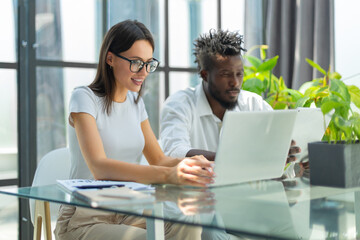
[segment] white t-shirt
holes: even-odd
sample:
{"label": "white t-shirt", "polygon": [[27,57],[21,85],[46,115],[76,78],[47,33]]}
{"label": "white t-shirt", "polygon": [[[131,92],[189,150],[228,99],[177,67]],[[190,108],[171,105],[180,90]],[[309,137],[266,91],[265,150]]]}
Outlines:
{"label": "white t-shirt", "polygon": [[[185,157],[188,151],[192,149],[199,149],[216,152],[218,146],[219,138],[222,122],[218,117],[214,115],[207,99],[201,83],[194,89],[189,88],[178,92],[170,96],[166,101],[162,110],[161,115],[160,124],[161,128],[160,133],[160,138],[165,155],[181,158]],[[269,111],[273,110],[271,106],[258,95],[254,93],[243,90],[241,90],[238,99],[238,104],[232,111]]]}
{"label": "white t-shirt", "polygon": [[[113,107],[109,116],[104,110],[103,103],[103,98],[96,96],[94,92],[88,87],[79,87],[74,89],[70,100],[69,113],[76,113],[83,112],[89,114],[94,117],[101,137],[106,156],[113,159],[131,163],[139,163],[141,157],[145,142],[140,123],[148,118],[144,103],[142,99],[136,104],[137,93],[128,91],[126,100],[122,103],[113,102]],[[69,136],[69,145],[71,160],[71,167],[70,178],[94,179],[81,153],[75,130],[70,124],[68,128]],[[69,118],[71,122],[73,119]]]}

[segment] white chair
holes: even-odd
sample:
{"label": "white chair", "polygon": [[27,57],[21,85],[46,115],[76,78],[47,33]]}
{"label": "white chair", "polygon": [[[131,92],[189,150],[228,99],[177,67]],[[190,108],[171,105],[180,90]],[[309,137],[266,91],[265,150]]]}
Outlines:
{"label": "white chair", "polygon": [[[32,187],[45,185],[56,184],[56,180],[61,179],[68,179],[70,171],[70,153],[68,148],[61,148],[52,151],[46,154],[40,161],[37,167],[34,177]],[[45,239],[52,239],[51,226],[51,216],[56,220],[60,204],[50,203],[38,200],[29,200],[31,220],[34,226],[34,239],[41,239],[41,230],[42,224],[44,227],[44,235]]]}
{"label": "white chair", "polygon": [[[32,187],[38,186],[56,184],[56,180],[61,179],[68,179],[70,171],[70,153],[68,148],[60,148],[47,153],[40,161],[35,172]],[[60,205],[58,204],[45,202],[40,200],[29,200],[31,219],[34,225],[34,234],[33,239],[40,240],[41,238],[41,229],[44,225],[44,236],[45,240],[52,240],[51,221],[51,217],[56,221]],[[147,233],[148,239],[155,239],[154,235],[159,236],[164,236],[163,224],[163,220],[147,219]],[[148,164],[144,156],[142,159],[142,164]],[[162,143],[159,141],[160,147]]]}

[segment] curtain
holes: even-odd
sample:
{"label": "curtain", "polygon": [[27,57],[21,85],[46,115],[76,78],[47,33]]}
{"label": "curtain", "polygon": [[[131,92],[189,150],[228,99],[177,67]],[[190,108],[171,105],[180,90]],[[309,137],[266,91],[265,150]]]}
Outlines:
{"label": "curtain", "polygon": [[271,0],[268,3],[267,11],[266,34],[267,38],[266,43],[269,47],[268,53],[270,57],[277,55],[279,55],[278,64],[274,70],[274,74],[279,77],[282,75],[287,86],[292,88],[292,79],[294,71],[295,54],[296,32],[296,25],[297,21],[296,16],[296,1],[290,0],[291,1]]}
{"label": "curtain", "polygon": [[[246,0],[245,5],[245,27],[244,42],[244,46],[248,51],[252,46],[264,44],[264,18],[263,9],[264,9],[262,0]],[[254,52],[252,53],[256,55],[255,56],[259,57],[259,53],[258,52]]]}
{"label": "curtain", "polygon": [[[265,30],[265,36],[262,43],[269,45],[268,58],[279,55],[278,63],[273,73],[278,77],[283,76],[285,82],[287,86],[294,89],[298,89],[303,83],[321,75],[304,60],[307,58],[313,60],[326,70],[330,67],[334,71],[334,56],[333,15],[333,0],[265,0],[261,1],[261,8],[254,9],[252,0],[246,0],[246,11],[253,14],[255,10],[259,16],[264,10],[264,21],[262,26]],[[252,27],[254,20],[260,17],[247,15],[245,29],[249,29]],[[259,41],[250,41],[247,45],[256,45],[260,43]],[[257,34],[262,36],[263,32],[258,31]],[[244,34],[249,34],[247,30]]]}

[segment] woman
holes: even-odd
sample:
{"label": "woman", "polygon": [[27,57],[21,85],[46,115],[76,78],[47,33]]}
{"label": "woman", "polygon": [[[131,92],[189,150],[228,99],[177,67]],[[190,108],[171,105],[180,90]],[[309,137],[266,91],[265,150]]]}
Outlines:
{"label": "woman", "polygon": [[[161,149],[151,128],[140,92],[144,81],[148,75],[156,69],[159,63],[153,56],[154,42],[151,33],[143,24],[136,21],[127,20],[114,25],[105,36],[100,52],[99,63],[95,80],[87,87],[79,87],[74,90],[70,101],[69,132],[70,151],[72,164],[70,178],[98,179],[132,181],[143,183],[160,183],[183,184],[197,186],[205,186],[213,181],[213,175],[211,163],[202,156],[183,159],[175,159],[165,156]],[[62,205],[55,232],[57,239],[122,239],[121,235],[126,233],[126,238],[133,239],[145,239],[145,220],[138,217],[114,214]],[[191,234],[199,234],[198,228],[187,229],[177,224],[165,223],[165,230],[166,238],[179,237],[183,238]],[[137,164],[143,153],[150,165],[146,166]]]}

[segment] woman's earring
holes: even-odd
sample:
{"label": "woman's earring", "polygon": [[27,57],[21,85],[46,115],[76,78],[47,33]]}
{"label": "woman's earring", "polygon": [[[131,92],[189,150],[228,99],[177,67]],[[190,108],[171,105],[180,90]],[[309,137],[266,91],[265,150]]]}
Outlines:
{"label": "woman's earring", "polygon": [[110,64],[109,66],[112,71],[112,66]]}

